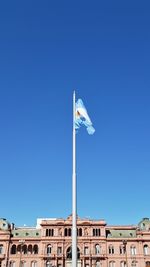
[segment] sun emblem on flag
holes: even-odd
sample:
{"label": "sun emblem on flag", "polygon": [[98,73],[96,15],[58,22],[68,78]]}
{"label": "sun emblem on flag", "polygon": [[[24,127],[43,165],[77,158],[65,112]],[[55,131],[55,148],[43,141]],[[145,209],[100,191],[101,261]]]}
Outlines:
{"label": "sun emblem on flag", "polygon": [[76,118],[80,118],[81,115],[79,111],[77,109],[76,111]]}

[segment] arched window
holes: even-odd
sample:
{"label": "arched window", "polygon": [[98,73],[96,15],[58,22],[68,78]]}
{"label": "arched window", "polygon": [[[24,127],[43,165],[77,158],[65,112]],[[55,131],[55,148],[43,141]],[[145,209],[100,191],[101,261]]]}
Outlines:
{"label": "arched window", "polygon": [[61,255],[62,253],[62,248],[63,247],[59,246],[57,248],[57,255]]}
{"label": "arched window", "polygon": [[[66,255],[67,259],[72,259],[72,249],[73,248],[69,247],[66,252]],[[80,259],[80,251],[78,247],[77,250],[77,258]]]}
{"label": "arched window", "polygon": [[71,228],[65,228],[64,233],[65,236],[71,236],[71,231],[72,233]]}
{"label": "arched window", "polygon": [[85,246],[84,250],[84,254],[87,255],[89,254],[89,247],[87,246]]}
{"label": "arched window", "polygon": [[28,245],[28,254],[32,254],[32,245]]}
{"label": "arched window", "polygon": [[114,247],[115,246],[111,245],[109,247],[109,254],[114,254]]}
{"label": "arched window", "polygon": [[37,261],[32,261],[31,263],[31,267],[37,267]]}
{"label": "arched window", "polygon": [[100,254],[100,248],[99,244],[96,244],[95,247],[95,254]]}
{"label": "arched window", "polygon": [[27,254],[27,245],[23,245],[22,248],[22,252],[23,254]]}
{"label": "arched window", "polygon": [[98,261],[100,260],[96,261],[96,267],[100,267],[100,261]]}
{"label": "arched window", "polygon": [[130,251],[131,255],[136,255],[136,248],[133,244],[130,248]]}
{"label": "arched window", "polygon": [[77,258],[80,259],[80,251],[78,247],[77,250]]}
{"label": "arched window", "polygon": [[149,249],[147,244],[145,244],[143,248],[144,254],[144,255],[148,255],[149,253]]}
{"label": "arched window", "polygon": [[16,245],[12,245],[11,250],[10,254],[11,253],[12,254],[16,254]]}
{"label": "arched window", "polygon": [[70,246],[67,250],[66,254],[67,258],[68,259],[72,259],[72,250]]}
{"label": "arched window", "polygon": [[0,244],[0,254],[3,254],[3,245]]}
{"label": "arched window", "polygon": [[68,236],[71,236],[71,228],[69,228],[68,231]]}
{"label": "arched window", "polygon": [[120,250],[120,254],[125,254],[125,246],[123,245],[121,245],[119,249]]}
{"label": "arched window", "polygon": [[115,267],[115,261],[110,261],[109,263],[109,267]]}
{"label": "arched window", "polygon": [[126,262],[125,261],[121,261],[120,263],[120,267],[127,267]]}
{"label": "arched window", "polygon": [[82,229],[80,228],[78,229],[77,230],[77,236],[82,236]]}
{"label": "arched window", "polygon": [[21,246],[22,245],[18,245],[17,248],[17,253],[21,253],[21,249],[22,251]]}
{"label": "arched window", "polygon": [[51,236],[54,236],[54,229],[51,229]]}
{"label": "arched window", "polygon": [[100,236],[100,229],[98,228],[93,228],[93,236]]}
{"label": "arched window", "polygon": [[53,246],[49,245],[47,247],[47,253],[49,256],[52,252],[52,247]]}
{"label": "arched window", "polygon": [[82,236],[82,229],[80,227],[79,232],[79,236]]}
{"label": "arched window", "polygon": [[137,265],[137,263],[134,259],[131,264],[132,267],[136,267]]}
{"label": "arched window", "polygon": [[46,229],[46,236],[54,236],[54,229]]}
{"label": "arched window", "polygon": [[21,261],[20,263],[20,267],[26,267],[26,262],[25,261]]}
{"label": "arched window", "polygon": [[48,260],[46,263],[46,267],[52,267],[52,265],[51,261]]}
{"label": "arched window", "polygon": [[64,233],[65,236],[67,236],[67,228],[65,228]]}
{"label": "arched window", "polygon": [[34,245],[33,248],[33,254],[38,254],[38,245]]}
{"label": "arched window", "polygon": [[10,261],[9,267],[15,267],[16,263],[15,265],[15,261]]}

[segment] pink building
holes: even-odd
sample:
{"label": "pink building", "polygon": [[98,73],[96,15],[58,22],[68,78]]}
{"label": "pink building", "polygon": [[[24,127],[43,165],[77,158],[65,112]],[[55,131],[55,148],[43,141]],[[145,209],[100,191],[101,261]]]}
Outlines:
{"label": "pink building", "polygon": [[[148,218],[144,218],[138,225],[120,226],[108,226],[104,220],[95,220],[78,218],[77,222],[78,244],[78,267],[141,267],[150,266],[150,221]],[[66,219],[37,219],[37,227],[17,227],[13,224],[8,223],[6,219],[0,219],[0,267],[71,267],[71,259],[72,255],[71,250],[71,237],[72,217],[70,216]]]}

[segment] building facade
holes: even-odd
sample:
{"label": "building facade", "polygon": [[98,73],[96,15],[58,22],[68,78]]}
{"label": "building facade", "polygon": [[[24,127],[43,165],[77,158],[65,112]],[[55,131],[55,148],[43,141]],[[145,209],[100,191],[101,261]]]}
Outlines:
{"label": "building facade", "polygon": [[[104,220],[94,220],[77,218],[77,245],[78,267],[150,267],[150,222],[149,218],[145,218],[137,225],[133,226],[108,226]],[[72,216],[70,216],[66,219],[37,219],[37,227],[16,227],[5,219],[0,219],[0,267],[71,267],[72,252],[71,248]]]}

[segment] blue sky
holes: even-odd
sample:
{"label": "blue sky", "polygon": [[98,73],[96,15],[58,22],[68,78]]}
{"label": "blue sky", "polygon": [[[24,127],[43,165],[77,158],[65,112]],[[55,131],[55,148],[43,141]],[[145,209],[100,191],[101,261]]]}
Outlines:
{"label": "blue sky", "polygon": [[150,54],[150,1],[96,1],[34,1],[4,1],[0,2],[0,166],[1,194],[0,217],[6,218],[17,225],[35,225],[37,217],[61,217],[65,218],[71,213],[72,161],[72,91],[76,89],[77,98],[82,98],[95,127],[96,131],[93,136],[89,136],[83,127],[77,135],[77,166],[78,216],[94,219],[104,218],[108,224],[136,224],[144,217],[150,217],[149,197],[150,179]]}

